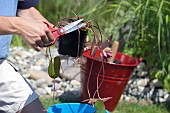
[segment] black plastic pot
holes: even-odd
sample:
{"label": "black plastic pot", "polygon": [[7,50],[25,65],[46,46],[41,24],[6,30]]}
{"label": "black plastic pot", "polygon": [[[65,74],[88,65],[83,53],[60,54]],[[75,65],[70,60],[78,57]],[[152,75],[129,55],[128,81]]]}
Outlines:
{"label": "black plastic pot", "polygon": [[77,30],[76,31],[69,33],[60,37],[59,40],[59,48],[58,50],[59,54],[63,55],[67,55],[73,57],[78,57],[82,55],[85,42],[86,37],[87,35],[87,31]]}

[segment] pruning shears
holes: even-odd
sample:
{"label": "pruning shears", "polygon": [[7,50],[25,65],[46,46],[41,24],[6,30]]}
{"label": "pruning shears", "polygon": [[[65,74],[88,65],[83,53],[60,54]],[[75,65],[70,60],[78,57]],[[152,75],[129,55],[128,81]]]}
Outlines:
{"label": "pruning shears", "polygon": [[76,30],[86,25],[85,23],[81,23],[81,24],[79,23],[83,21],[83,19],[79,19],[79,20],[73,22],[68,24],[68,25],[65,26],[60,28],[56,28],[51,26],[46,22],[44,22],[53,34],[54,35],[54,39],[52,43],[53,45],[59,37],[63,35],[67,34]]}

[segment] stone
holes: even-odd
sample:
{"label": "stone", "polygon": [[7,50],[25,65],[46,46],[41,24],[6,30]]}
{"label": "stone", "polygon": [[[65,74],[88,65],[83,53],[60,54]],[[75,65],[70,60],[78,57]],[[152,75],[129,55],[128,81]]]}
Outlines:
{"label": "stone", "polygon": [[138,86],[138,94],[143,92],[145,88],[146,87],[140,86]]}
{"label": "stone", "polygon": [[65,73],[60,73],[61,77],[65,78],[69,80],[73,80],[74,79],[78,81],[80,81],[80,68],[79,68],[69,67],[71,68],[67,68],[64,72]]}
{"label": "stone", "polygon": [[164,96],[164,92],[163,89],[159,89],[158,91],[158,95],[159,97],[163,97]]}
{"label": "stone", "polygon": [[71,80],[70,84],[73,86],[80,86],[81,85],[79,81],[75,80]]}
{"label": "stone", "polygon": [[41,87],[42,88],[48,87],[48,84],[42,84]]}
{"label": "stone", "polygon": [[22,58],[28,58],[29,56],[29,58],[33,56],[31,52],[27,51],[22,51],[22,56],[21,54]]}
{"label": "stone", "polygon": [[157,79],[155,79],[151,82],[151,86],[154,87],[162,87],[162,86],[161,82]]}
{"label": "stone", "polygon": [[75,90],[79,90],[80,88],[80,86],[73,86],[74,91]]}
{"label": "stone", "polygon": [[120,101],[123,101],[126,95],[122,94],[120,98]]}
{"label": "stone", "polygon": [[62,63],[61,67],[62,65],[62,70],[60,70],[60,75],[62,78],[66,78],[68,80],[74,80],[72,79],[79,81],[80,81],[80,67],[79,66],[75,66],[73,61],[70,60],[69,59],[67,64],[67,60],[62,60],[61,64]]}
{"label": "stone", "polygon": [[165,93],[164,99],[166,99],[167,100],[169,96],[168,92],[166,95]]}
{"label": "stone", "polygon": [[159,100],[160,103],[162,103],[166,101],[166,99],[160,97]]}
{"label": "stone", "polygon": [[48,62],[47,61],[46,59],[39,59],[35,62],[35,66],[36,65],[40,66],[44,64],[44,62]]}
{"label": "stone", "polygon": [[47,84],[51,84],[53,79],[50,77],[49,77],[48,73],[43,71],[31,69],[29,72],[30,76],[29,78],[36,80],[43,79],[45,79],[47,82]]}
{"label": "stone", "polygon": [[135,88],[132,90],[131,89],[131,92],[128,92],[133,95],[133,96],[138,95],[138,90],[139,89]]}
{"label": "stone", "polygon": [[41,66],[36,65],[32,65],[31,68],[31,69],[38,70],[42,70]]}
{"label": "stone", "polygon": [[29,78],[30,76],[30,74],[28,73],[24,74],[21,75],[25,78]]}
{"label": "stone", "polygon": [[60,83],[62,87],[66,88],[67,87],[67,83],[66,82],[62,82]]}
{"label": "stone", "polygon": [[65,89],[66,93],[68,91],[73,91],[74,90],[72,86],[71,85],[67,85]]}
{"label": "stone", "polygon": [[29,83],[30,83],[33,89],[37,89],[37,87],[35,81],[33,79],[29,79]]}
{"label": "stone", "polygon": [[137,69],[137,75],[140,77],[142,77],[146,75],[148,73],[144,72],[145,65],[146,66],[144,62],[139,62],[141,63],[137,66],[136,71]]}
{"label": "stone", "polygon": [[56,83],[52,85],[51,90],[54,91],[61,89],[61,84],[57,83]]}
{"label": "stone", "polygon": [[47,93],[47,91],[45,89],[41,88],[37,88],[37,92],[38,90],[39,94],[44,95],[48,94]]}
{"label": "stone", "polygon": [[58,96],[63,94],[65,92],[62,90],[57,90],[57,92]]}
{"label": "stone", "polygon": [[129,96],[125,96],[124,99],[125,101],[129,101],[130,99],[130,97]]}
{"label": "stone", "polygon": [[46,79],[42,78],[43,79],[37,79],[39,80],[35,81],[35,84],[38,86],[36,87],[41,87],[42,85],[47,83]]}
{"label": "stone", "polygon": [[148,83],[149,82],[149,78],[144,78],[146,79],[138,79],[137,82],[137,86],[141,86],[145,87]]}
{"label": "stone", "polygon": [[47,94],[51,94],[51,88],[49,87],[44,87],[45,91],[46,89]]}
{"label": "stone", "polygon": [[13,63],[17,62],[16,61],[16,59],[12,56],[11,55],[6,59],[9,61]]}
{"label": "stone", "polygon": [[139,102],[139,106],[140,105],[146,106],[151,104],[151,102],[145,99],[141,99]]}
{"label": "stone", "polygon": [[137,98],[133,97],[132,97],[127,101],[130,103],[137,103],[138,102]]}
{"label": "stone", "polygon": [[54,79],[56,80],[52,80],[58,83],[62,82],[61,78],[57,77],[57,78]]}

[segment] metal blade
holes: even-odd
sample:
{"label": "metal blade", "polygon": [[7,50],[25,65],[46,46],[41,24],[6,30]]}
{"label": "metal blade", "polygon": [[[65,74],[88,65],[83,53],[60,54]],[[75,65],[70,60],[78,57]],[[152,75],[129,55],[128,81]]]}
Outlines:
{"label": "metal blade", "polygon": [[70,29],[75,26],[82,21],[84,20],[82,19],[75,21],[65,26],[64,27],[65,31],[69,30]]}
{"label": "metal blade", "polygon": [[65,34],[69,33],[78,29],[86,25],[87,24],[84,23],[77,25],[66,31]]}

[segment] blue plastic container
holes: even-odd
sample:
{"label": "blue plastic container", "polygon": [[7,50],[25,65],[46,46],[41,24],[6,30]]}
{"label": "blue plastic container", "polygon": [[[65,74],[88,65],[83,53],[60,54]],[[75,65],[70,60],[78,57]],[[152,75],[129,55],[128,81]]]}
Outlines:
{"label": "blue plastic container", "polygon": [[[96,108],[91,105],[87,104],[77,103],[63,103],[61,104],[55,104],[49,107],[47,111],[47,113],[95,113],[96,109]],[[106,113],[109,113],[107,110]]]}

